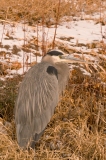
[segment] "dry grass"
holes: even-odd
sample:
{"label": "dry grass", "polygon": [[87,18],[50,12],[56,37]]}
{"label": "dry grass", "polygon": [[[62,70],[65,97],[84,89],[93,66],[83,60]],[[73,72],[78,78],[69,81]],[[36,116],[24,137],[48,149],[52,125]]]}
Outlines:
{"label": "dry grass", "polygon": [[[8,20],[18,22],[23,22],[24,21],[29,23],[30,25],[35,24],[38,22],[41,22],[42,24],[42,19],[48,26],[56,22],[57,15],[59,17],[59,21],[63,16],[69,16],[69,15],[82,17],[81,13],[84,11],[85,13],[91,15],[96,12],[100,12],[100,13],[106,9],[105,2],[105,0],[104,1],[96,0],[98,1],[92,0],[76,0],[78,1],[72,0],[67,1],[65,0],[44,0],[39,1],[39,0],[30,1],[29,3],[29,0],[16,0],[18,1],[12,0],[1,0],[0,3],[0,19],[3,20]],[[58,12],[59,1],[60,1],[60,4],[59,15]]]}
{"label": "dry grass", "polygon": [[[13,118],[11,114],[11,121],[12,127],[8,131],[8,135],[0,134],[0,158],[4,160],[16,159],[17,160],[26,159],[31,160],[29,159],[46,160],[85,160],[106,160],[106,85],[102,84],[102,79],[99,74],[95,74],[93,73],[91,77],[83,75],[80,69],[76,68],[71,72],[69,84],[65,92],[63,98],[62,96],[61,101],[56,108],[55,113],[47,127],[44,134],[35,147],[35,153],[33,150],[29,151],[22,151],[17,144],[15,136]],[[10,120],[10,115],[6,118]]]}
{"label": "dry grass", "polygon": [[[5,0],[1,0],[0,13],[0,18],[6,20],[21,22],[29,22],[30,25],[35,24],[39,21],[39,23],[41,22],[42,24],[42,18],[45,23],[49,23],[51,21],[51,17],[55,22],[57,14],[58,6],[59,1],[55,0],[50,0],[52,1],[46,0],[40,0],[42,1],[37,0],[31,1],[29,3],[29,0],[23,1],[25,0],[16,0],[18,1],[13,0],[9,0],[8,2]],[[59,17],[61,17],[65,15],[69,15],[70,13],[70,2],[65,2],[65,0],[62,0],[61,3],[60,8]]]}

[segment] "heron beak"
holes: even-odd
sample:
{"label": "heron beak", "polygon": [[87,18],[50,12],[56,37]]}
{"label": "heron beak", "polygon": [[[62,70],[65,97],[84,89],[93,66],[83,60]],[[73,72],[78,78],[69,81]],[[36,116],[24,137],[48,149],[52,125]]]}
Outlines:
{"label": "heron beak", "polygon": [[61,55],[60,57],[61,61],[68,63],[81,63],[92,64],[94,62],[89,62],[82,60],[78,58],[76,58],[68,54],[64,54],[66,55]]}

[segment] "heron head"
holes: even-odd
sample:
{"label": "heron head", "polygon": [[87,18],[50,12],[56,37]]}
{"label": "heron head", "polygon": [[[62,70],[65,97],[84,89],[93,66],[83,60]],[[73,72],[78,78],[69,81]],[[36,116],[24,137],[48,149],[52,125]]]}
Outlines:
{"label": "heron head", "polygon": [[47,61],[50,62],[51,61],[53,63],[57,63],[61,62],[66,63],[85,63],[85,61],[79,59],[71,56],[70,54],[66,54],[61,51],[55,50],[54,50],[47,52],[47,54],[43,57],[43,61]]}
{"label": "heron head", "polygon": [[47,53],[44,57],[43,55],[42,61],[50,62],[54,63],[62,61],[61,60],[61,56],[64,54],[62,52],[55,50],[54,50],[47,52]]}

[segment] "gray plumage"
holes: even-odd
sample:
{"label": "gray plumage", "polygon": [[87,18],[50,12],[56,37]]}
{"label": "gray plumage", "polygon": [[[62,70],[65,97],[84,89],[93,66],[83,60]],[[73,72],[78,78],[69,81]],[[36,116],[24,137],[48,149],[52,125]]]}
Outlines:
{"label": "gray plumage", "polygon": [[47,55],[43,57],[42,61],[31,68],[26,74],[20,86],[18,96],[16,101],[15,110],[15,115],[16,131],[17,139],[19,146],[25,148],[30,147],[34,148],[34,142],[38,141],[41,136],[43,133],[53,114],[54,114],[54,110],[57,105],[59,101],[59,97],[65,88],[68,81],[69,73],[69,68],[67,63],[63,62],[54,62],[53,55],[56,57],[62,53],[57,51],[52,51],[47,54]]}

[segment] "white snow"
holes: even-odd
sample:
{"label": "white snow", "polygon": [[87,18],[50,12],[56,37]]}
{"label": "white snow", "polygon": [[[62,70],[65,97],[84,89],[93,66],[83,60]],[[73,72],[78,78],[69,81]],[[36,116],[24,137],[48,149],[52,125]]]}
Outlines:
{"label": "white snow", "polygon": [[[6,76],[10,76],[14,74],[23,74],[23,72],[26,72],[30,67],[25,63],[31,63],[35,61],[36,61],[36,57],[34,53],[36,54],[36,49],[30,48],[30,49],[29,53],[22,50],[22,46],[26,44],[27,45],[30,41],[34,45],[37,43],[34,43],[34,37],[36,40],[37,34],[36,27],[32,26],[34,27],[29,26],[26,24],[15,23],[14,26],[12,24],[6,23],[0,23],[0,39],[1,45],[3,45],[4,46],[0,48],[0,62],[1,62],[10,66],[11,63],[17,61],[23,66],[17,70],[13,69],[12,70],[8,68],[8,75]],[[74,50],[78,52],[80,52],[80,54],[75,52],[75,53],[68,52],[74,56],[80,56],[80,58],[84,58],[88,60],[97,62],[99,57],[88,54],[89,53],[93,50],[97,53],[99,48],[97,48],[91,49],[87,47],[87,44],[89,44],[93,42],[99,42],[103,40],[105,44],[106,42],[106,38],[102,39],[104,38],[102,36],[106,37],[106,25],[102,26],[101,25],[100,23],[96,24],[94,20],[78,20],[74,21],[70,16],[70,21],[66,22],[62,22],[60,23],[62,24],[58,25],[56,37],[56,44],[58,44],[59,43],[61,47],[66,47],[70,50]],[[45,35],[46,43],[49,45],[53,40],[55,29],[54,25],[49,28],[45,27]],[[38,38],[39,42],[39,51],[41,55],[41,50],[42,42],[41,44],[42,38],[42,28],[43,27],[39,26]],[[14,44],[18,49],[19,49],[16,55],[12,53]],[[40,62],[41,58],[41,57],[37,56],[37,62]],[[96,18],[97,18],[98,14],[96,14],[92,16]],[[6,49],[5,45],[7,45],[11,46],[7,49]],[[6,53],[6,56],[4,52],[11,52],[7,54]],[[105,57],[102,57],[106,59],[106,55],[102,55]],[[84,44],[80,46],[76,44]],[[3,79],[2,75],[0,79]],[[101,31],[101,27],[102,29],[102,34]],[[86,17],[88,16],[87,14]],[[83,53],[86,52],[88,53]]]}

